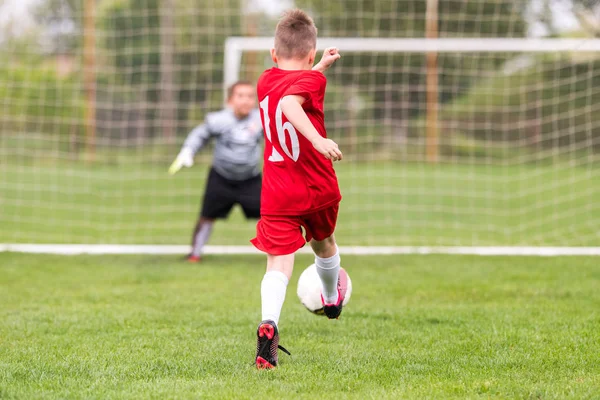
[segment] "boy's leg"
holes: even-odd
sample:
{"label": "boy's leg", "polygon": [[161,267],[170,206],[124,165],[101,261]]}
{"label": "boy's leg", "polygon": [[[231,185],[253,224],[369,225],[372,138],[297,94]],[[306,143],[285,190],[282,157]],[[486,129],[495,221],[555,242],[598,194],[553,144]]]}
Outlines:
{"label": "boy's leg", "polygon": [[215,219],[203,217],[200,217],[195,228],[193,233],[192,240],[191,252],[188,258],[191,261],[195,261],[199,259],[203,252],[203,248],[209,239],[211,235]]}
{"label": "boy's leg", "polygon": [[281,311],[285,297],[287,285],[292,274],[294,258],[294,254],[286,255],[267,255],[267,270],[263,278],[261,285],[262,320],[257,329],[256,366],[260,369],[269,369],[277,366],[278,362],[278,349],[282,349],[289,354],[286,350],[279,346],[279,339],[278,324]]}
{"label": "boy's leg", "polygon": [[257,236],[250,241],[260,250],[267,253],[267,270],[262,280],[261,287],[262,322],[258,325],[257,334],[256,365],[259,369],[276,367],[278,363],[278,349],[287,352],[279,344],[278,322],[285,297],[287,286],[293,270],[294,253],[306,243],[302,235],[300,227],[302,222],[300,217],[262,216],[257,225]]}
{"label": "boy's leg", "polygon": [[272,320],[277,326],[281,311],[285,298],[287,286],[292,274],[294,261],[294,254],[286,255],[267,255],[267,269],[262,281],[261,286],[262,320]]}
{"label": "boy's leg", "polygon": [[340,267],[340,258],[338,249],[333,232],[336,225],[339,206],[335,205],[327,209],[322,210],[310,215],[306,216],[304,220],[307,230],[313,238],[310,242],[312,248],[315,253],[315,263],[317,272],[321,280],[322,286],[322,294],[323,310],[326,316],[331,319],[338,318],[342,310],[347,288],[348,277],[344,269]]}
{"label": "boy's leg", "polygon": [[261,284],[262,314],[262,320],[271,320],[277,325],[285,297],[286,288],[293,271],[294,254],[305,242],[300,231],[300,220],[293,217],[283,217],[263,216],[257,225],[257,236],[250,241],[260,250],[267,253],[267,269]]}
{"label": "boy's leg", "polygon": [[212,232],[213,225],[216,219],[226,218],[234,205],[236,200],[234,190],[230,182],[220,175],[212,167],[208,175],[200,216],[193,233],[192,240],[191,252],[188,257],[188,261],[195,262],[199,261],[202,255],[204,246],[208,241]]}
{"label": "boy's leg", "polygon": [[334,234],[329,237],[320,241],[313,239],[310,244],[315,254],[315,263],[318,275],[321,279],[323,300],[325,304],[337,304],[338,300],[338,283],[340,268],[340,257],[338,248],[335,241]]}

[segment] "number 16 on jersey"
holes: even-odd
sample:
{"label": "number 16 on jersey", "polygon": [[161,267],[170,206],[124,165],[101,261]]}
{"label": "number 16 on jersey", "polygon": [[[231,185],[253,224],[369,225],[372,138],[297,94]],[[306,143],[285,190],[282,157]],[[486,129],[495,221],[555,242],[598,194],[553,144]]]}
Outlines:
{"label": "number 16 on jersey", "polygon": [[[278,140],[282,150],[286,156],[293,160],[295,163],[298,159],[300,154],[300,147],[297,133],[293,125],[288,121],[283,124],[283,114],[280,103],[278,103],[275,113],[275,121]],[[263,114],[265,132],[267,139],[272,145],[272,152],[267,161],[276,162],[284,161],[283,157],[277,150],[273,144],[270,127],[269,108],[269,96],[266,96],[260,103],[260,108]],[[286,133],[289,135],[291,144],[291,152],[286,141]]]}

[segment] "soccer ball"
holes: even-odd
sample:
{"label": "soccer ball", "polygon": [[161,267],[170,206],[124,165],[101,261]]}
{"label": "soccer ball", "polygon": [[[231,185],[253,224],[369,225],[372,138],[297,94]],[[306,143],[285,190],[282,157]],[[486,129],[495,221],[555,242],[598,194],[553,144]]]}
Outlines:
{"label": "soccer ball", "polygon": [[[301,303],[311,312],[318,315],[324,315],[322,302],[321,299],[321,281],[316,269],[316,265],[312,264],[303,271],[298,280],[297,293]],[[352,283],[348,274],[348,283],[346,295],[343,304],[345,306],[347,305],[350,299],[352,291]]]}

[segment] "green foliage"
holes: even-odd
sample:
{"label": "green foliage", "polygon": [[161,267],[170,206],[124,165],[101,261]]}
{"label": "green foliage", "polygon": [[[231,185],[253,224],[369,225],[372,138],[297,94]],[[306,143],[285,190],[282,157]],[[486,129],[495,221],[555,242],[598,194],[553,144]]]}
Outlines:
{"label": "green foliage", "polygon": [[[119,71],[114,76],[112,83],[130,86],[136,86],[143,85],[147,90],[146,96],[149,101],[158,101],[158,87],[160,80],[160,67],[159,4],[159,0],[116,0],[105,2],[102,6],[99,22],[104,38],[101,44],[106,57],[107,65],[111,67],[111,71]],[[144,12],[134,12],[134,10],[144,10]]]}
{"label": "green foliage", "polygon": [[14,64],[0,67],[0,99],[3,99],[0,111],[0,123],[3,133],[9,134],[32,133],[41,133],[62,135],[71,134],[80,135],[83,129],[82,125],[84,104],[78,76],[74,75],[59,78],[52,64],[33,65]]}
{"label": "green foliage", "polygon": [[[401,0],[397,1],[381,0],[352,0],[335,2],[318,0],[300,0],[295,3],[301,8],[309,10],[317,25],[321,36],[344,37],[425,37],[426,0]],[[455,36],[466,37],[523,37],[526,32],[526,22],[521,12],[528,2],[524,0],[501,0],[480,2],[457,0],[439,0],[439,37]]]}
{"label": "green foliage", "polygon": [[[454,36],[459,37],[524,37],[527,31],[527,23],[523,12],[530,0],[505,0],[483,1],[445,0],[439,0],[439,25],[440,37]],[[419,2],[423,5],[427,2]],[[418,0],[411,0],[418,3]]]}
{"label": "green foliage", "polygon": [[[105,144],[112,138],[133,140],[121,142],[140,144],[160,130],[161,64],[161,43],[172,42],[173,60],[172,67],[179,135],[185,133],[202,119],[206,112],[222,106],[223,46],[226,37],[244,34],[242,3],[237,0],[216,0],[206,7],[194,0],[172,0],[173,10],[160,9],[168,2],[159,0],[104,0],[97,3],[97,64],[98,135]],[[503,77],[498,71],[515,54],[443,54],[439,55],[439,97],[441,104],[442,152],[450,157],[500,159],[511,154],[503,149],[490,150],[496,141],[544,150],[552,146],[600,148],[598,113],[594,108],[598,101],[598,61],[556,56],[541,57],[530,70]],[[327,121],[334,138],[348,139],[357,158],[366,158],[390,143],[404,143],[405,138],[421,140],[424,135],[424,113],[426,109],[425,58],[424,54],[391,54],[383,52],[346,54],[328,76]],[[7,102],[2,119],[9,130],[66,133],[80,132],[82,74],[59,78],[48,68],[19,69],[8,62],[0,71],[0,90]],[[426,2],[421,0],[356,0],[340,1],[298,0],[295,4],[308,10],[314,16],[321,36],[344,37],[425,37]],[[524,0],[499,0],[489,1],[439,0],[439,37],[523,37],[527,29],[524,11],[529,3]],[[81,57],[83,2],[75,0],[45,0],[36,5],[35,14],[42,32],[65,21],[74,23],[74,33],[53,37],[54,42]],[[33,37],[7,40],[2,56],[21,65],[44,65]],[[260,34],[271,35],[274,19],[265,15],[254,15]],[[163,12],[172,12],[173,27],[161,28]],[[248,55],[244,60],[246,71],[259,70]],[[171,35],[167,41],[160,35]]]}
{"label": "green foliage", "polygon": [[[161,57],[160,2],[156,0],[110,0],[101,3],[99,17],[103,58],[107,64],[102,70],[109,71],[110,77],[100,79],[107,82],[107,89],[98,93],[113,93],[111,101],[125,106],[130,100],[120,99],[115,93],[133,91],[137,101],[147,104],[147,127],[151,131],[158,114],[156,110],[160,96],[160,61]],[[180,125],[189,125],[189,105],[203,104],[207,109],[222,105],[222,98],[213,96],[222,81],[223,47],[225,37],[242,34],[240,2],[229,0],[211,2],[211,12],[198,12],[198,3],[188,0],[173,0],[176,10],[173,17],[176,28],[174,55],[176,70],[175,83],[179,108]],[[413,0],[395,2],[354,0],[343,2],[322,2],[306,0],[298,2],[298,6],[308,8],[315,17],[322,36],[351,37],[423,37],[425,28],[425,2]],[[377,107],[364,119],[403,118],[415,116],[419,111],[418,105],[424,101],[422,68],[424,56],[375,54],[345,54],[343,64],[359,66],[367,72],[356,77],[342,73],[330,74],[331,85],[344,85],[351,79],[355,85],[380,87],[391,83],[406,82],[408,86],[407,92],[375,90],[373,101],[390,108]],[[461,36],[481,35],[488,36],[523,36],[525,24],[517,3],[504,1],[477,6],[461,1],[441,1],[440,6],[440,21],[441,37],[460,32]],[[473,84],[469,72],[459,78],[455,75],[441,77],[442,101],[449,101],[459,92]],[[446,69],[463,68],[461,57],[445,57],[444,65]],[[407,101],[409,113],[404,115],[393,112],[394,102]],[[258,20],[260,26],[269,25],[266,15]],[[485,68],[495,68],[501,61],[497,60]],[[110,90],[121,86],[127,90]],[[383,65],[394,67],[382,70]],[[146,12],[135,12],[142,9]]]}
{"label": "green foliage", "polygon": [[[152,134],[157,124],[161,78],[161,34],[174,35],[174,61],[172,67],[175,72],[174,81],[180,125],[189,126],[188,115],[190,106],[204,105],[206,110],[221,106],[223,98],[213,99],[213,92],[216,86],[219,95],[223,76],[223,48],[226,37],[240,34],[239,1],[223,0],[210,2],[211,13],[204,12],[195,0],[174,0],[175,10],[162,9],[160,0],[110,0],[102,3],[99,12],[99,23],[102,39],[100,43],[105,65],[100,69],[102,86],[105,92],[120,92],[133,93],[133,99],[115,95],[109,100],[127,108],[128,104],[143,103],[147,104],[146,124],[148,133]],[[161,30],[160,12],[173,12],[174,26]]]}
{"label": "green foliage", "polygon": [[291,357],[281,353],[279,370],[258,372],[253,366],[256,327],[260,318],[260,282],[265,261],[261,256],[208,256],[200,266],[186,264],[171,256],[62,256],[0,253],[0,338],[0,396],[4,399],[63,399],[67,398],[122,399],[253,399],[266,397],[280,399],[595,399],[600,391],[600,334],[598,312],[600,303],[598,259],[591,257],[540,258],[532,257],[400,256],[342,256],[354,284],[353,296],[339,321],[330,321],[307,312],[295,297],[296,280],[301,270],[313,261],[306,255],[298,256],[280,322],[281,343],[293,353]]}
{"label": "green foliage", "polygon": [[[600,111],[598,107],[600,100],[600,59],[581,58],[577,55],[559,54],[532,58],[533,65],[519,72],[510,74],[495,73],[491,78],[483,80],[462,97],[442,108],[441,121],[444,136],[463,136],[483,141],[489,146],[499,142],[525,147],[529,146],[531,150],[557,147],[569,147],[596,152],[600,152]],[[412,131],[413,136],[420,136],[423,132]]]}
{"label": "green foliage", "polygon": [[[417,117],[425,111],[425,54],[352,53],[344,55],[341,64],[351,66],[347,73],[336,71],[327,77],[333,85],[347,85],[349,82],[373,93],[373,101],[377,106],[370,117],[375,120],[403,121]],[[308,9],[315,18],[320,36],[343,37],[396,37],[425,38],[426,2],[421,0],[407,0],[397,1],[377,0],[373,1],[355,0],[339,2],[312,0],[297,1],[298,6]],[[456,0],[439,0],[439,37],[524,37],[527,27],[523,12],[526,1],[505,0],[480,2]],[[505,57],[483,57],[474,63],[472,58],[456,54],[441,54],[439,58],[440,73],[439,78],[439,98],[442,103],[449,102],[469,90],[471,86],[476,84],[478,75],[483,71],[493,71],[509,58]],[[357,67],[362,73],[355,74]]]}

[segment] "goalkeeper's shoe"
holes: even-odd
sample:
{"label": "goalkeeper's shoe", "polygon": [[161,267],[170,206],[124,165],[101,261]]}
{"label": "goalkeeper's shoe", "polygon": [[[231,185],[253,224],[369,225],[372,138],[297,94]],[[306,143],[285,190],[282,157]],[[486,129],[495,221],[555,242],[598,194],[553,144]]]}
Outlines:
{"label": "goalkeeper's shoe", "polygon": [[338,278],[337,291],[338,289],[338,298],[337,303],[333,304],[326,304],[322,295],[321,298],[323,305],[323,311],[326,316],[330,319],[338,319],[342,311],[343,306],[343,302],[347,291],[348,281],[348,276],[346,272],[343,268],[340,268]]}
{"label": "goalkeeper's shoe", "polygon": [[191,263],[198,263],[202,261],[202,257],[200,256],[196,256],[191,253],[189,253],[181,258],[182,261],[185,261]]}
{"label": "goalkeeper's shoe", "polygon": [[260,323],[257,330],[257,342],[255,362],[257,369],[271,369],[277,366],[278,362],[278,349],[280,349],[287,354],[291,355],[286,349],[279,345],[279,333],[276,324],[271,320],[265,320]]}
{"label": "goalkeeper's shoe", "polygon": [[199,256],[195,256],[190,254],[186,257],[186,261],[190,263],[197,263],[201,262],[201,257]]}

